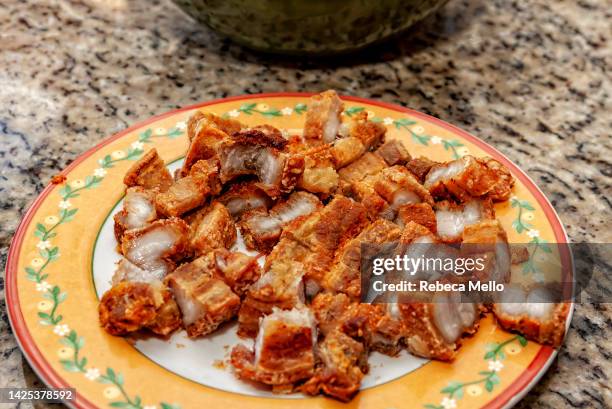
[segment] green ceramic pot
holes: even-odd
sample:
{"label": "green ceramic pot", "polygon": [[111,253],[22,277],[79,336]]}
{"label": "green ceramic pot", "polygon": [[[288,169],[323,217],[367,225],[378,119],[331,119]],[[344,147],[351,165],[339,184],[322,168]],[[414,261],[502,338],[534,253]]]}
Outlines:
{"label": "green ceramic pot", "polygon": [[246,46],[260,50],[277,53],[298,54],[330,54],[358,49],[385,38],[410,26],[441,6],[447,0],[173,0],[187,13],[217,31]]}

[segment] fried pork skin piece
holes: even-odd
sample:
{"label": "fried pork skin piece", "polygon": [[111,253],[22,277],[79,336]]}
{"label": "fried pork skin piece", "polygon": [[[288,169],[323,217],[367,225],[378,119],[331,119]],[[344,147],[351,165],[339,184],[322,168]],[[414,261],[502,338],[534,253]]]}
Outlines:
{"label": "fried pork skin piece", "polygon": [[111,281],[113,286],[122,281],[128,281],[148,283],[156,281],[162,281],[165,274],[165,270],[161,269],[150,271],[141,268],[131,262],[127,258],[122,258],[116,265],[116,269]]}
{"label": "fried pork skin piece", "polygon": [[445,242],[461,242],[463,232],[466,227],[480,222],[486,220],[491,220],[495,218],[495,214],[493,206],[490,199],[487,198],[483,200],[473,199],[462,204],[457,204],[447,201],[442,201],[435,204],[435,216],[438,236]]}
{"label": "fried pork skin piece", "polygon": [[198,111],[191,116],[188,121],[188,136],[190,141],[197,137],[206,127],[211,127],[216,128],[228,135],[232,135],[245,127],[238,121],[228,118],[223,118],[214,114],[201,111]]}
{"label": "fried pork skin piece", "polygon": [[502,164],[496,160],[488,157],[481,160],[480,161],[486,165],[489,170],[497,175],[498,181],[488,193],[487,196],[496,202],[509,200],[515,181],[508,169]]}
{"label": "fried pork skin piece", "polygon": [[275,309],[272,313],[263,318],[260,327],[255,343],[255,351],[250,351],[243,345],[235,346],[231,354],[231,363],[235,369],[238,377],[275,386],[283,385],[288,386],[302,380],[310,378],[313,374],[315,361],[314,352],[314,345],[317,338],[316,323],[312,314],[306,307],[287,310]]}
{"label": "fried pork skin piece", "polygon": [[403,165],[410,161],[411,157],[408,151],[404,145],[399,139],[393,139],[386,142],[379,147],[374,153],[379,156],[390,166],[399,165]]}
{"label": "fried pork skin piece", "polygon": [[192,166],[188,176],[179,179],[170,186],[167,191],[160,193],[156,196],[156,210],[161,214],[167,216],[179,216],[204,204],[209,197],[216,195],[220,192],[221,188],[219,181],[219,163],[215,160],[201,160]]}
{"label": "fried pork skin piece", "polygon": [[537,287],[530,289],[526,289],[516,286],[507,289],[502,296],[501,302],[494,304],[492,311],[500,326],[506,330],[519,333],[531,340],[554,347],[559,347],[565,335],[566,320],[569,313],[569,303],[553,303],[550,295],[545,288]]}
{"label": "fried pork skin piece", "polygon": [[402,205],[407,204],[425,202],[433,205],[433,199],[429,193],[416,179],[411,173],[401,166],[395,166],[382,169],[379,173],[366,177],[362,181],[354,183],[352,190],[356,198],[367,208],[369,217],[373,220],[382,217],[393,221],[397,215],[397,209]]}
{"label": "fried pork skin piece", "polygon": [[200,258],[190,263],[183,264],[166,277],[165,281],[172,291],[182,314],[183,324],[189,337],[193,338],[211,333],[221,324],[229,320],[236,315],[240,306],[240,299],[223,280],[214,277],[209,270],[209,263],[206,259]]}
{"label": "fried pork skin piece", "polygon": [[349,198],[337,194],[328,204],[305,219],[285,230],[288,236],[313,250],[323,249],[334,252],[343,243],[353,237],[362,230],[367,223],[364,207],[359,203]]}
{"label": "fried pork skin piece", "polygon": [[158,281],[149,283],[122,281],[114,286],[103,295],[98,308],[100,324],[110,335],[125,335],[142,329],[147,328],[160,335],[167,335],[176,329],[180,327],[180,319],[176,314],[174,309],[176,305],[169,290]]}
{"label": "fried pork skin piece", "polygon": [[406,204],[399,207],[395,222],[401,227],[403,227],[409,223],[414,222],[427,228],[434,234],[437,232],[437,226],[436,215],[432,207],[429,203],[417,203],[415,204]]}
{"label": "fried pork skin piece", "polygon": [[258,209],[247,212],[243,215],[239,224],[240,229],[248,248],[255,249],[262,252],[269,253],[273,247],[279,240],[283,227],[299,217],[305,216],[322,207],[322,203],[315,195],[305,192],[294,192],[284,201],[279,202],[267,212],[265,209]]}
{"label": "fried pork skin piece", "polygon": [[334,168],[339,169],[348,165],[360,157],[366,152],[366,148],[360,139],[351,136],[339,139],[335,141],[330,149],[331,156],[333,160]]}
{"label": "fried pork skin piece", "polygon": [[352,184],[362,180],[368,176],[377,174],[384,169],[388,165],[381,157],[370,152],[367,152],[357,160],[349,165],[339,170],[338,172],[340,179],[340,185],[344,194],[350,194],[350,188]]}
{"label": "fried pork skin piece", "polygon": [[324,276],[322,285],[324,290],[335,293],[338,292],[345,293],[354,300],[358,300],[361,295],[361,250],[362,244],[376,244],[378,245],[391,242],[399,239],[401,235],[401,229],[395,224],[389,221],[383,219],[379,219],[369,225],[354,238],[348,241],[342,248],[337,251],[331,269]]}
{"label": "fried pork skin piece", "polygon": [[317,142],[330,143],[336,138],[341,124],[341,114],[344,108],[343,104],[334,90],[328,90],[312,97],[309,104],[309,108],[306,114],[306,118],[303,131],[303,138],[309,143]]}
{"label": "fried pork skin piece", "polygon": [[359,139],[368,151],[375,149],[378,147],[384,142],[386,134],[386,127],[379,123],[368,121],[366,112],[360,112],[352,118],[352,119],[348,124],[348,136]]}
{"label": "fried pork skin piece", "polygon": [[115,237],[119,243],[124,232],[131,229],[144,227],[148,223],[154,221],[157,217],[154,200],[156,192],[138,186],[127,188],[122,210],[113,216],[114,222],[114,229]]}
{"label": "fried pork skin piece", "polygon": [[316,395],[320,393],[330,396],[344,402],[348,402],[359,390],[361,381],[368,369],[367,362],[367,353],[363,344],[353,339],[340,331],[336,330],[327,335],[317,348],[318,363],[313,376],[301,386],[300,390],[304,393],[311,395]]}
{"label": "fried pork skin piece", "polygon": [[230,139],[229,135],[215,127],[205,125],[191,141],[185,157],[183,165],[178,173],[178,177],[184,177],[189,174],[193,165],[201,160],[207,160],[217,158],[220,148]]}
{"label": "fried pork skin piece", "polygon": [[244,300],[241,305],[238,317],[239,326],[238,335],[242,337],[254,337],[258,331],[260,318],[271,313],[274,308],[287,309],[302,306],[305,300],[303,281],[303,265],[299,262],[288,257],[275,259],[269,267],[265,267],[265,272],[258,281],[253,284],[247,291]]}
{"label": "fried pork skin piece", "polygon": [[123,236],[121,244],[121,251],[125,258],[135,265],[142,269],[158,275],[162,277],[175,266],[175,262],[186,256],[188,251],[189,226],[181,219],[172,217],[173,218],[158,220],[140,229],[135,229],[127,231]]}
{"label": "fried pork skin piece", "polygon": [[512,257],[506,232],[499,221],[495,219],[493,220],[485,220],[472,225],[466,226],[463,232],[463,238],[461,246],[461,251],[465,257],[482,257],[485,261],[485,267],[481,272],[475,271],[473,274],[473,278],[483,281],[495,281],[501,283],[508,282],[510,278],[511,270]]}
{"label": "fried pork skin piece", "polygon": [[439,165],[440,163],[431,160],[425,157],[421,156],[420,157],[411,159],[406,163],[406,168],[418,179],[420,183],[424,183],[427,175],[431,169],[435,165]]}
{"label": "fried pork skin piece", "polygon": [[336,171],[334,163],[334,159],[332,153],[332,148],[328,145],[323,145],[307,150],[302,153],[304,160],[304,169],[297,182],[297,187],[310,192],[324,195],[328,195],[334,192],[338,186],[339,176]]}
{"label": "fried pork skin piece", "polygon": [[218,202],[213,202],[211,205],[203,209],[196,215],[194,215],[191,225],[190,245],[193,252],[197,255],[205,254],[217,248],[230,248],[232,244],[236,241],[237,235],[235,223],[228,210],[224,205]]}
{"label": "fried pork skin piece", "polygon": [[128,187],[132,187],[139,186],[145,189],[156,189],[162,192],[168,189],[173,182],[172,176],[166,167],[164,162],[159,156],[155,148],[153,148],[143,155],[143,157],[133,164],[127,172],[124,178],[124,184]]}
{"label": "fried pork skin piece", "polygon": [[259,185],[270,197],[275,198],[284,192],[290,192],[297,182],[299,175],[304,171],[304,164],[302,155],[292,155],[282,152],[288,142],[280,135],[280,131],[272,132],[268,126],[245,129],[233,135],[231,139],[222,145],[219,150],[219,159],[221,163],[221,182],[225,183],[239,176],[248,175],[255,175],[259,181]]}
{"label": "fried pork skin piece", "polygon": [[491,193],[491,199],[495,200],[503,198],[505,194],[509,194],[513,181],[507,170],[501,163],[493,160],[490,166],[486,164],[491,158],[477,159],[469,154],[459,159],[449,162],[433,166],[427,175],[424,184],[434,197],[440,198],[453,197],[460,201],[465,201],[473,197],[480,197]]}
{"label": "fried pork skin piece", "polygon": [[362,304],[353,301],[345,294],[320,293],[312,301],[311,308],[317,320],[321,333],[325,335],[338,330],[363,343],[370,350],[375,350],[391,356],[396,355],[401,349],[401,341],[405,334],[403,323],[390,315],[384,305]]}
{"label": "fried pork skin piece", "polygon": [[455,296],[443,293],[437,293],[434,297],[434,303],[402,303],[398,305],[406,333],[404,340],[409,351],[413,354],[421,357],[446,361],[450,361],[456,356],[456,352],[460,345],[462,335],[476,333],[480,312],[479,306],[472,303],[461,303],[454,300]]}
{"label": "fried pork skin piece", "polygon": [[344,130],[344,137],[336,140],[330,150],[336,170],[348,165],[361,157],[367,151],[374,149],[385,139],[386,129],[383,125],[366,120],[368,115],[363,112],[354,117],[347,123],[342,126],[341,131]]}
{"label": "fried pork skin piece", "polygon": [[231,288],[233,292],[242,297],[246,292],[248,288],[260,278],[261,274],[261,268],[257,261],[257,257],[252,257],[240,252],[233,252],[223,249],[218,249],[211,253],[214,257],[215,267],[214,276],[222,279]]}
{"label": "fried pork skin piece", "polygon": [[217,198],[217,200],[225,205],[234,219],[239,219],[244,212],[254,209],[267,209],[271,207],[273,202],[267,194],[259,187],[258,187],[256,182],[244,182],[232,184],[227,191]]}

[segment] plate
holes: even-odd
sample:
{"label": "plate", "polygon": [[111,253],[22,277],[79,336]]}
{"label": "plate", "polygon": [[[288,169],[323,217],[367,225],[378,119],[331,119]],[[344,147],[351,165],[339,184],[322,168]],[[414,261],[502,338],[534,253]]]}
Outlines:
{"label": "plate", "polygon": [[[98,326],[97,307],[99,297],[108,288],[117,255],[112,230],[112,216],[120,206],[123,193],[123,174],[146,150],[155,147],[171,169],[178,167],[187,148],[186,121],[198,109],[237,119],[248,125],[268,123],[289,132],[302,127],[310,95],[285,93],[242,96],[207,102],[157,116],[107,139],[78,158],[62,173],[67,179],[62,183],[48,186],[29,209],[14,236],[7,263],[6,284],[9,317],[20,346],[34,370],[50,387],[71,387],[77,390],[77,399],[69,404],[81,408],[176,409],[201,407],[203,402],[209,408],[332,408],[341,407],[446,409],[479,407],[496,408],[512,406],[536,383],[555,357],[556,351],[499,329],[490,317],[484,319],[477,334],[466,340],[455,362],[450,364],[419,359],[404,353],[397,359],[376,354],[371,357],[371,370],[364,380],[362,390],[348,405],[329,398],[294,395],[274,395],[260,387],[235,379],[225,361],[232,345],[239,341],[231,324],[211,336],[192,341],[181,331],[168,340],[151,338],[132,341],[108,335]],[[511,200],[495,206],[496,213],[508,233],[510,242],[529,243],[532,251],[549,243],[567,243],[568,239],[554,209],[527,175],[495,149],[470,134],[430,116],[398,106],[352,97],[345,97],[345,115],[351,116],[365,110],[370,119],[387,125],[389,138],[401,138],[413,156],[423,155],[439,160],[450,160],[468,154],[494,157],[508,167],[517,180]],[[534,267],[529,274],[538,280],[537,261],[531,260]]]}

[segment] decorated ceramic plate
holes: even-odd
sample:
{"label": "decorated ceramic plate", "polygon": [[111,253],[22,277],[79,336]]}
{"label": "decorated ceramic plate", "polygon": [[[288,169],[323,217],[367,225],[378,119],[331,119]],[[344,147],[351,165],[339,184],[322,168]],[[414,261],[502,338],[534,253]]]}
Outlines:
{"label": "decorated ceramic plate", "polygon": [[[276,395],[253,384],[238,380],[224,363],[229,353],[229,347],[237,342],[235,326],[229,325],[209,336],[192,340],[181,330],[167,340],[155,338],[126,339],[109,335],[99,326],[97,309],[100,296],[109,288],[115,262],[118,258],[113,233],[113,216],[121,207],[124,172],[148,149],[154,146],[172,171],[179,167],[188,145],[186,121],[198,109],[237,119],[248,125],[267,123],[290,132],[302,127],[309,100],[307,94],[267,94],[245,96],[207,102],[158,116],[111,137],[82,155],[63,172],[65,180],[47,187],[27,212],[13,240],[8,260],[6,284],[9,316],[17,339],[32,367],[50,387],[75,387],[78,397],[70,404],[84,408],[131,408],[135,409],[208,408],[331,408],[335,407],[448,409],[481,407],[496,408],[512,406],[536,383],[555,357],[556,351],[500,329],[490,317],[484,319],[476,335],[466,340],[454,362],[449,364],[416,358],[405,352],[395,359],[375,353],[370,357],[370,371],[363,380],[360,393],[347,405],[326,397],[308,397],[300,394]],[[496,214],[508,233],[510,242],[529,243],[530,251],[529,267],[522,271],[537,280],[539,274],[536,254],[549,243],[565,243],[568,239],[551,205],[530,179],[517,167],[497,151],[477,138],[437,119],[402,107],[346,96],[344,115],[350,116],[365,111],[370,119],[386,125],[388,138],[400,138],[413,156],[423,155],[441,162],[466,155],[492,156],[509,168],[517,181],[510,201],[495,205]]]}

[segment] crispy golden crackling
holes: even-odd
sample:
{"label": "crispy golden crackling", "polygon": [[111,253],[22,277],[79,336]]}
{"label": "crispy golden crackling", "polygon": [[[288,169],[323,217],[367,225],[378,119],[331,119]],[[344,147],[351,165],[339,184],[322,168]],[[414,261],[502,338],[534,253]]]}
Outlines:
{"label": "crispy golden crackling", "polygon": [[168,216],[179,216],[204,204],[208,198],[219,193],[221,189],[219,181],[219,163],[215,160],[200,160],[191,167],[188,175],[175,181],[165,192],[159,193],[156,197],[156,209],[160,214]]}
{"label": "crispy golden crackling", "polygon": [[223,280],[215,277],[211,272],[209,262],[204,258],[199,258],[190,263],[182,265],[166,277],[165,281],[172,291],[182,314],[183,323],[189,337],[196,337],[205,335],[214,331],[218,326],[234,317],[240,306],[240,299]]}
{"label": "crispy golden crackling", "polygon": [[321,141],[324,143],[329,143],[333,141],[339,131],[341,120],[341,114],[344,108],[342,101],[339,98],[335,91],[329,90],[311,97],[303,130],[303,138],[307,141]]}
{"label": "crispy golden crackling", "polygon": [[204,208],[194,215],[191,224],[190,244],[191,248],[196,255],[200,255],[205,254],[215,249],[222,248],[228,249],[236,240],[237,236],[235,223],[228,210],[224,205],[219,202],[214,202],[209,206]]}
{"label": "crispy golden crackling", "polygon": [[124,335],[147,328],[159,335],[167,335],[179,327],[181,323],[180,318],[177,314],[176,305],[169,290],[159,282],[147,283],[123,281],[114,286],[103,295],[98,308],[100,323],[105,330],[112,335]]}
{"label": "crispy golden crackling", "polygon": [[159,156],[157,151],[154,147],[146,153],[135,163],[128,170],[124,178],[124,184],[129,187],[140,186],[146,189],[156,189],[162,192],[168,189],[172,183],[173,179],[170,173],[167,169],[164,162]]}

